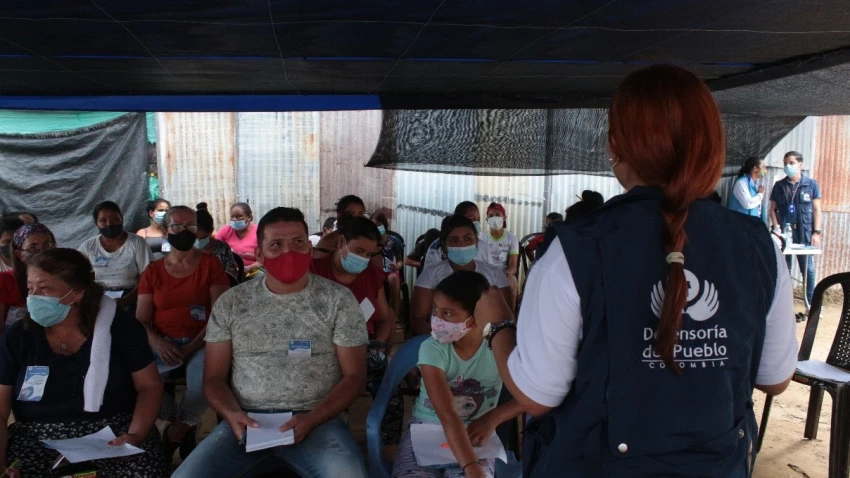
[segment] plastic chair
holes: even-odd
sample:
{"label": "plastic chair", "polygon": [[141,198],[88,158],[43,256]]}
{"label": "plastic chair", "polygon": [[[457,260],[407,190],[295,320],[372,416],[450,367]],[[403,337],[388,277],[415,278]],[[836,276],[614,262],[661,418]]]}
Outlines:
{"label": "plastic chair", "polygon": [[[798,357],[798,362],[793,381],[810,386],[811,390],[804,434],[805,439],[816,439],[824,391],[828,392],[832,399],[832,410],[829,453],[829,478],[846,478],[850,472],[850,390],[850,273],[842,273],[827,277],[818,284],[814,292],[813,302]],[[810,359],[822,307],[825,291],[831,287],[839,284],[843,287],[844,299],[837,331],[827,358],[825,362]],[[756,450],[760,450],[766,430],[773,397],[767,395],[762,417]]]}
{"label": "plastic chair", "polygon": [[[393,390],[403,379],[412,368],[416,367],[420,345],[427,339],[429,335],[419,335],[408,340],[402,344],[391,358],[380,387],[367,416],[367,440],[369,472],[371,478],[390,478],[392,471],[392,462],[385,459],[382,448],[381,435],[381,425]],[[521,476],[521,465],[516,461],[512,452],[508,452],[508,464],[497,461],[496,466],[496,478],[512,478]]]}

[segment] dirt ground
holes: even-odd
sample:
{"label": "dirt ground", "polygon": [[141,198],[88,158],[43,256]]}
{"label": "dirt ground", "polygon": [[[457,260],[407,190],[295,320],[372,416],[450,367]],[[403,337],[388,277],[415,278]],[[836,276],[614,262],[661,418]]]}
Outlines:
{"label": "dirt ground", "polygon": [[[775,398],[763,446],[756,463],[754,474],[755,478],[826,478],[828,470],[828,450],[831,409],[831,399],[825,393],[817,440],[805,440],[803,434],[810,388],[792,381],[787,391]],[[825,360],[835,334],[840,314],[840,298],[834,298],[823,309],[812,354],[813,359]],[[365,453],[365,418],[371,403],[371,397],[364,396],[356,401],[350,412],[350,420],[352,431]],[[215,425],[214,413],[207,413],[199,430],[199,439],[205,437]],[[760,420],[765,396],[762,392],[756,391],[754,397],[756,416]],[[800,342],[807,322],[797,324],[797,337]],[[409,398],[406,402],[408,412],[412,402]],[[174,466],[179,465],[179,457],[175,457]],[[799,304],[799,311],[804,310]]]}
{"label": "dirt ground", "polygon": [[[757,459],[754,474],[756,478],[804,477],[817,478],[826,478],[828,471],[829,440],[831,409],[832,404],[828,394],[824,395],[816,440],[808,440],[803,438],[810,388],[792,381],[786,392],[774,398],[769,421],[762,449]],[[841,311],[839,297],[833,297],[829,305],[823,307],[811,359],[825,360],[835,335]],[[765,397],[763,393],[756,391],[754,397],[756,416],[760,420]],[[797,324],[797,339],[801,341],[807,322]],[[798,304],[799,312],[804,309]]]}

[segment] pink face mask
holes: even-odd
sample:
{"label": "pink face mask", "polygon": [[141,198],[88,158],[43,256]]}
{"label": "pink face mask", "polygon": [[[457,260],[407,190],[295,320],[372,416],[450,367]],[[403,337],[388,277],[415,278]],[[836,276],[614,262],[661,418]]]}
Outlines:
{"label": "pink face mask", "polygon": [[431,321],[431,326],[432,330],[431,335],[435,340],[442,344],[446,344],[455,342],[463,338],[470,329],[466,325],[466,321],[459,323],[455,323],[447,321],[436,316],[432,316]]}

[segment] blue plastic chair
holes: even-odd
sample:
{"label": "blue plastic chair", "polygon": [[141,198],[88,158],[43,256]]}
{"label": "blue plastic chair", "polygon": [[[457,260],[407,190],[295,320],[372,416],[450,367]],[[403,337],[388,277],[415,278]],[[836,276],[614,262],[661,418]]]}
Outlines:
{"label": "blue plastic chair", "polygon": [[[376,396],[367,416],[367,442],[370,478],[387,478],[391,476],[393,463],[384,458],[381,436],[381,427],[392,392],[399,384],[411,369],[417,366],[420,345],[427,339],[429,335],[420,335],[410,339],[401,345],[391,359]],[[508,452],[508,463],[496,462],[496,478],[518,478],[522,476],[521,464],[517,462],[512,452]]]}

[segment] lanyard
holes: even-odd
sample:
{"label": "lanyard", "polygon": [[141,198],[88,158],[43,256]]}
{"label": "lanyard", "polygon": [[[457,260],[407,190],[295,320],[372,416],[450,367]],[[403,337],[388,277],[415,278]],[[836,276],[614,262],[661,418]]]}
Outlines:
{"label": "lanyard", "polygon": [[[791,193],[790,199],[788,201],[789,206],[794,200],[800,187],[802,184],[802,177],[795,187],[794,188],[792,184],[793,189]],[[786,196],[788,195],[788,191],[786,188]]]}

